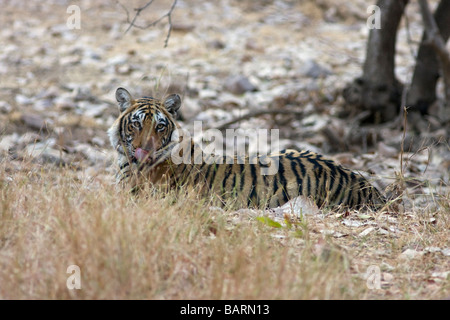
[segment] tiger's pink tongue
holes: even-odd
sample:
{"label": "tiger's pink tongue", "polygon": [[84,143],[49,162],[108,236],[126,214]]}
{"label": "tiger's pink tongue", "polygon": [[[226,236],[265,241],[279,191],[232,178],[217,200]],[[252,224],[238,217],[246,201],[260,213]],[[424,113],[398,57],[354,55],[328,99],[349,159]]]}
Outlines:
{"label": "tiger's pink tongue", "polygon": [[140,161],[146,161],[150,160],[150,157],[148,155],[149,152],[143,149],[139,148],[138,147],[135,151],[135,158]]}

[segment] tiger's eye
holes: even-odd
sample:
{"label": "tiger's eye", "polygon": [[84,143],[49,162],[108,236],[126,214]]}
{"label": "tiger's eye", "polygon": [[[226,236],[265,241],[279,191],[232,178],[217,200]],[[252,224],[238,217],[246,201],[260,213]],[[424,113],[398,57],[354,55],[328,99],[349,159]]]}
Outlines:
{"label": "tiger's eye", "polygon": [[159,124],[156,126],[156,130],[158,131],[162,131],[165,127],[163,124]]}
{"label": "tiger's eye", "polygon": [[137,121],[133,121],[132,124],[133,127],[139,130],[141,126],[140,124],[141,123]]}

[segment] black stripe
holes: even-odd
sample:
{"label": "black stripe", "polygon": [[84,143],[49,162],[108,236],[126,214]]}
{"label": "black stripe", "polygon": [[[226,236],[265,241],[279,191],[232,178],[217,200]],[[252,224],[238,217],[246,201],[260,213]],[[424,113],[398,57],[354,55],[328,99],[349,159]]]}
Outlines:
{"label": "black stripe", "polygon": [[249,202],[251,198],[252,199],[255,199],[255,204],[258,205],[259,203],[258,195],[256,191],[257,180],[256,169],[256,165],[250,164],[249,163],[252,180],[252,191],[249,197]]}
{"label": "black stripe", "polygon": [[233,196],[236,196],[236,185],[235,187],[236,181],[236,173],[233,173],[233,179],[231,187],[231,191],[233,192]]}
{"label": "black stripe", "polygon": [[[298,190],[301,190],[302,184],[302,179],[298,173],[296,167],[297,163],[296,162],[291,160],[291,168],[295,175],[298,188]],[[299,191],[299,194],[301,194],[301,191]]]}
{"label": "black stripe", "polygon": [[123,129],[123,125],[124,119],[127,117],[122,117],[120,118],[119,127],[119,131],[121,140],[120,143],[126,143],[124,142]]}
{"label": "black stripe", "polygon": [[241,173],[239,174],[241,174],[240,185],[240,191],[242,192],[244,187],[245,181],[245,166],[244,164],[240,164]]}
{"label": "black stripe", "polygon": [[122,170],[127,167],[129,166],[129,162],[127,162],[123,164],[118,168],[121,170]]}
{"label": "black stripe", "polygon": [[337,203],[335,204],[339,204],[342,197],[341,196],[342,188],[344,181],[343,181],[345,178],[345,173],[338,169],[340,168],[338,166],[337,171],[341,171],[339,173],[339,182],[337,183],[337,187],[335,192],[334,195],[334,201]]}
{"label": "black stripe", "polygon": [[348,196],[344,204],[349,206],[352,207],[353,199],[353,180],[349,185],[349,191]]}
{"label": "black stripe", "polygon": [[287,183],[286,178],[284,174],[285,170],[284,169],[283,161],[279,161],[279,167],[278,174],[279,172],[280,181],[282,185],[282,191],[284,203],[288,202],[289,201],[287,193]]}
{"label": "black stripe", "polygon": [[330,203],[335,194],[335,192],[332,193],[333,190],[336,183],[336,167],[332,161],[328,160],[324,160],[324,165],[327,166],[330,170],[329,176],[330,184],[329,188],[331,188],[326,192],[329,192],[329,197]]}
{"label": "black stripe", "polygon": [[311,193],[311,183],[309,175],[306,175],[307,185],[307,194],[303,196],[309,196],[313,195]]}
{"label": "black stripe", "polygon": [[256,188],[253,186],[250,194],[248,198],[247,207],[250,207],[252,204],[252,199],[255,195],[256,192],[255,191]]}
{"label": "black stripe", "polygon": [[183,163],[182,162],[179,166],[178,164],[178,169],[180,166],[184,166],[184,167],[180,174],[178,175],[182,176],[186,170],[187,169],[187,165]]}
{"label": "black stripe", "polygon": [[275,195],[279,187],[278,188],[278,183],[277,176],[278,178],[278,173],[274,175],[273,184],[273,195]]}
{"label": "black stripe", "polygon": [[293,158],[293,160],[295,160],[297,162],[299,166],[301,171],[302,177],[305,177],[306,173],[306,169],[303,163],[300,158],[296,157],[298,158]]}
{"label": "black stripe", "polygon": [[197,172],[195,176],[193,182],[195,187],[196,183],[197,184],[201,174],[202,174],[202,171],[194,166],[195,169],[197,169]]}
{"label": "black stripe", "polygon": [[225,192],[226,184],[227,181],[230,175],[230,172],[232,169],[233,164],[226,164],[227,167],[226,168],[224,172],[224,176],[222,184],[222,192]]}
{"label": "black stripe", "polygon": [[[211,170],[212,164],[209,164],[205,175],[205,183],[208,183],[208,178]],[[208,187],[210,187],[209,185]]]}
{"label": "black stripe", "polygon": [[213,166],[213,168],[210,179],[209,184],[212,187],[214,183],[217,173],[218,169],[217,170],[218,165],[215,163],[211,165]]}

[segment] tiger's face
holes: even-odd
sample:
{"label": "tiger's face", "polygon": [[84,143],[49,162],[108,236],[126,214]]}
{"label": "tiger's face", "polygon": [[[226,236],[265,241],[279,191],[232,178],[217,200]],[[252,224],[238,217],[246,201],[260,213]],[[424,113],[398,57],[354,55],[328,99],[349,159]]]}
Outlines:
{"label": "tiger's face", "polygon": [[154,162],[163,156],[170,143],[178,140],[178,127],[174,119],[177,111],[181,105],[181,100],[178,94],[173,94],[162,100],[157,99],[150,97],[144,97],[134,100],[128,91],[123,88],[118,88],[116,92],[116,97],[121,114],[108,131],[112,146],[117,150],[119,154],[125,156],[129,162]]}

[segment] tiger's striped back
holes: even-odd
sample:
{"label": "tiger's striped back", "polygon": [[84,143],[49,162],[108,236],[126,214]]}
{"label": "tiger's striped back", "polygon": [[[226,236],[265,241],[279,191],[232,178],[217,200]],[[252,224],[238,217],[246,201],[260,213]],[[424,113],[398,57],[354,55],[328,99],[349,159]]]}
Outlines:
{"label": "tiger's striped back", "polygon": [[[118,181],[129,182],[134,186],[146,183],[163,186],[171,189],[188,187],[196,189],[203,197],[215,196],[223,203],[233,203],[234,208],[249,207],[274,207],[279,206],[298,196],[311,197],[318,206],[338,206],[357,208],[364,206],[377,207],[385,204],[385,198],[363,176],[315,153],[308,151],[285,150],[265,157],[248,157],[241,161],[236,158],[232,159],[215,158],[213,164],[208,157],[203,159],[193,155],[203,155],[199,146],[190,139],[180,138],[181,127],[173,118],[181,102],[178,96],[171,96],[164,101],[145,98],[133,100],[127,90],[119,88],[117,97],[122,113],[109,131],[112,144],[119,154],[118,162],[119,166]],[[191,160],[187,162],[175,163],[172,159],[174,148],[181,145],[190,146]],[[268,162],[276,162],[278,169],[275,174],[261,174],[267,166]],[[151,156],[151,161],[146,160]]]}
{"label": "tiger's striped back", "polygon": [[328,159],[324,159],[321,155],[307,151],[284,150],[279,153],[268,156],[274,161],[278,161],[278,172],[273,175],[261,175],[261,170],[264,165],[258,162],[250,163],[249,159],[243,164],[236,163],[228,164],[224,161],[220,164],[209,164],[204,161],[200,164],[180,164],[176,165],[168,163],[163,169],[164,173],[155,175],[153,181],[158,177],[169,176],[169,181],[164,182],[172,188],[189,186],[195,188],[203,195],[215,194],[224,203],[232,202],[235,208],[254,207],[259,208],[280,206],[298,196],[311,197],[319,207],[325,206],[357,208],[366,206],[374,208],[384,204],[385,200],[378,190],[374,187],[361,175],[343,167]]}

